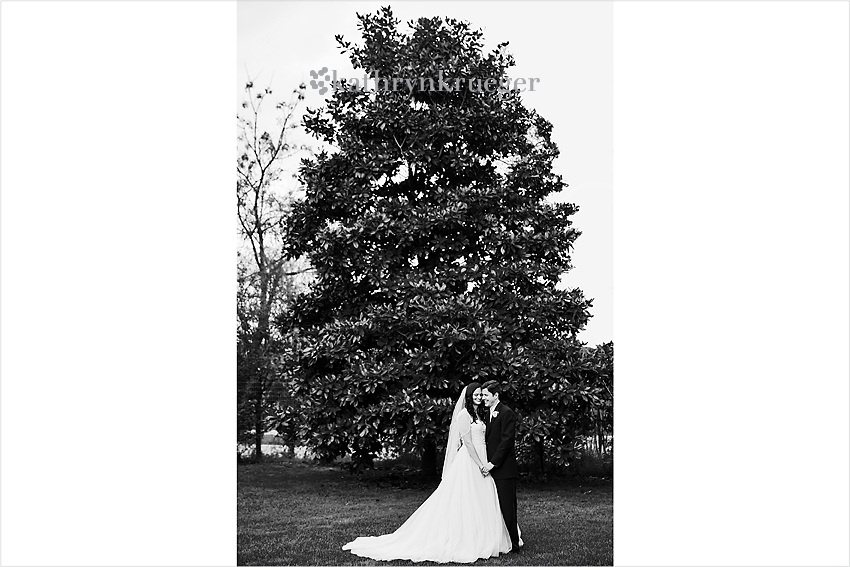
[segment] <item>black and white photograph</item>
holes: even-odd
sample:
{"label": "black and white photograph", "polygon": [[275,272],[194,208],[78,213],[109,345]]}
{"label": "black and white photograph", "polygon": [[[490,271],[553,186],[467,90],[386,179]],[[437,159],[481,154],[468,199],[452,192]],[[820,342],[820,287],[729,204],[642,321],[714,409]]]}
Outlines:
{"label": "black and white photograph", "polygon": [[540,5],[460,3],[256,3],[239,4],[237,176],[238,224],[238,561],[240,565],[356,565],[375,560],[390,564],[609,565],[613,563],[614,344],[612,338],[612,8],[609,3]]}
{"label": "black and white photograph", "polygon": [[347,0],[1,1],[0,6],[0,565],[13,567],[404,566],[849,566],[850,553],[850,2],[843,0],[692,1],[610,0],[487,1]]}

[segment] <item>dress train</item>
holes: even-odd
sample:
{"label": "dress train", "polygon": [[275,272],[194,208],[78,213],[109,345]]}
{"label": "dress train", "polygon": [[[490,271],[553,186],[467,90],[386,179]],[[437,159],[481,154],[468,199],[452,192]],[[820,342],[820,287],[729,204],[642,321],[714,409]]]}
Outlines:
{"label": "dress train", "polygon": [[[510,537],[502,517],[494,481],[490,476],[484,477],[465,447],[461,447],[440,484],[424,503],[393,533],[379,536],[359,537],[342,548],[360,556],[380,560],[407,559],[413,561],[423,561],[469,563],[507,553],[511,548]],[[486,448],[483,442],[483,424],[473,424],[474,447],[482,462],[486,462]]]}

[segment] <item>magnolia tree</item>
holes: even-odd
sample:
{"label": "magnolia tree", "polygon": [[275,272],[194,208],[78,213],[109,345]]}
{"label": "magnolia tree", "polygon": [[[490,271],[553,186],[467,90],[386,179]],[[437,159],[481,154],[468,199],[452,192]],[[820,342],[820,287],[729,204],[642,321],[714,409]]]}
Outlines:
{"label": "magnolia tree", "polygon": [[553,360],[551,378],[536,383],[523,397],[522,411],[523,417],[518,424],[518,438],[523,440],[517,448],[519,462],[535,463],[543,473],[561,469],[579,456],[589,440],[603,452],[610,452],[613,432],[613,343],[609,342],[594,348],[581,347],[571,344],[561,351],[556,347],[551,349],[560,360]]}
{"label": "magnolia tree", "polygon": [[[551,167],[559,151],[551,140],[552,124],[522,104],[520,91],[481,87],[478,79],[502,86],[514,61],[503,43],[490,53],[483,50],[482,33],[457,19],[418,19],[404,32],[388,7],[373,15],[358,15],[363,44],[336,39],[355,67],[375,79],[395,77],[372,88],[339,82],[323,107],[306,111],[305,129],[331,149],[302,162],[300,173],[306,196],[293,205],[286,239],[290,258],[307,255],[317,274],[310,290],[298,297],[290,314],[280,320],[287,347],[280,361],[283,384],[300,405],[280,414],[277,426],[297,431],[301,441],[325,460],[351,453],[355,464],[367,462],[382,448],[421,450],[423,471],[435,474],[438,448],[444,444],[453,404],[466,382],[498,379],[504,383],[502,397],[520,416],[518,443],[521,453],[530,446],[540,461],[565,462],[582,425],[604,404],[596,377],[576,335],[588,322],[590,302],[579,289],[561,289],[558,281],[571,268],[570,253],[579,233],[570,225],[575,205],[547,203],[546,197],[566,187]],[[441,80],[453,90],[432,89]]]}

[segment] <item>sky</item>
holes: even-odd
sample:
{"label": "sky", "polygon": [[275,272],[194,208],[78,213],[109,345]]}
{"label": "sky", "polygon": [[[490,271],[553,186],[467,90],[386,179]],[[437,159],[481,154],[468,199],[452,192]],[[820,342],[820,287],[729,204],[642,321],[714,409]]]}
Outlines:
{"label": "sky", "polygon": [[[576,242],[572,259],[574,268],[563,277],[562,286],[582,289],[593,301],[591,322],[578,338],[591,346],[613,340],[613,11],[611,3],[595,2],[400,2],[391,5],[395,16],[404,23],[420,17],[447,16],[468,21],[484,32],[485,51],[506,40],[517,64],[510,71],[511,78],[539,78],[534,90],[523,93],[523,104],[536,110],[553,124],[553,138],[561,152],[553,167],[561,175],[569,186],[551,200],[576,203],[580,210],[571,220],[582,234]],[[325,67],[343,77],[357,77],[345,55],[340,54],[334,36],[338,34],[359,43],[356,13],[373,13],[387,3],[348,1],[342,2],[238,2],[237,15],[238,32],[236,98],[237,108],[244,99],[246,82],[253,81],[258,88],[270,87],[278,100],[289,98],[289,93],[302,82],[307,84],[305,107],[317,108],[330,93],[321,94],[309,86],[310,72]],[[308,137],[296,141],[316,145]]]}

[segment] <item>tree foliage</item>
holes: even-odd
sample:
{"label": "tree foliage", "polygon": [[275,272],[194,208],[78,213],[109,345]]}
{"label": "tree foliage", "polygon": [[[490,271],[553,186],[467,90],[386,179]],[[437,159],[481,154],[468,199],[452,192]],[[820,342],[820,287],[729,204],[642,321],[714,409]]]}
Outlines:
{"label": "tree foliage", "polygon": [[562,190],[566,183],[551,170],[559,151],[551,139],[552,124],[522,104],[521,92],[465,88],[450,92],[431,92],[429,80],[448,76],[469,81],[505,78],[514,61],[504,43],[485,53],[482,33],[461,20],[435,18],[412,21],[404,33],[388,7],[375,14],[358,15],[363,44],[336,39],[355,67],[374,77],[410,78],[412,88],[372,89],[340,83],[323,107],[307,111],[304,122],[308,132],[332,148],[303,161],[300,173],[306,196],[293,205],[286,240],[290,257],[308,256],[317,273],[310,290],[299,296],[291,313],[280,321],[287,335],[284,382],[301,407],[280,415],[279,425],[297,430],[302,441],[324,459],[352,453],[356,461],[368,460],[379,448],[422,448],[426,471],[434,471],[434,448],[445,440],[452,403],[466,382],[495,378],[504,382],[503,399],[521,415],[519,446],[544,438],[552,441],[542,449],[561,460],[590,408],[599,405],[577,333],[587,324],[591,303],[579,289],[560,289],[559,278],[571,268],[570,253],[579,234],[572,226],[573,204],[547,202],[546,197]]}

